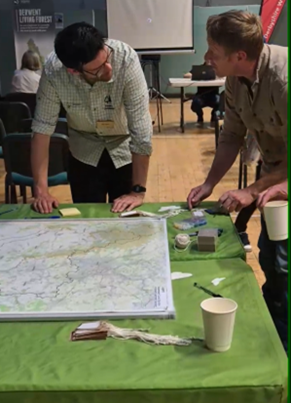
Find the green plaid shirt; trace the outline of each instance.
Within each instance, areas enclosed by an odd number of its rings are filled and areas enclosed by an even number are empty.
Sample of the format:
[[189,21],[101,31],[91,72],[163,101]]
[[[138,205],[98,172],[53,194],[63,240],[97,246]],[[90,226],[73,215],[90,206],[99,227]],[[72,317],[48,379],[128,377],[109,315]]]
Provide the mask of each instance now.
[[[104,149],[108,149],[116,169],[132,162],[132,153],[144,155],[150,155],[152,151],[152,122],[149,110],[149,101],[147,85],[137,54],[131,47],[119,41],[109,39],[106,43],[114,49],[112,60],[113,77],[109,82],[97,82],[92,86],[85,81],[80,76],[69,74],[54,52],[49,55],[43,71],[37,95],[37,104],[32,129],[34,133],[49,135],[54,133],[59,114],[61,102],[67,113],[70,149],[74,157],[80,161],[96,167]],[[102,136],[98,131],[96,121],[114,121],[114,128],[110,136]]]

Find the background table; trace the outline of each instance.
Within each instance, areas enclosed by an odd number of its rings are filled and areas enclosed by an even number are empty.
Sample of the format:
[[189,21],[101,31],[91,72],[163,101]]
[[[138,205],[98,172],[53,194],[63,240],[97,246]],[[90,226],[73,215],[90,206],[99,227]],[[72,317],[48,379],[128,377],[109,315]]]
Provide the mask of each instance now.
[[[174,301],[177,313],[177,320],[154,320],[116,321],[117,326],[147,328],[153,333],[203,338],[202,321],[199,304],[209,296],[192,286],[194,281],[226,297],[236,299],[238,306],[237,317],[232,349],[225,353],[212,353],[205,348],[202,342],[194,342],[190,347],[152,346],[134,341],[123,341],[111,339],[103,341],[69,342],[70,332],[81,322],[23,323],[0,323],[0,399],[1,403],[114,403],[118,402],[137,403],[149,402],[154,403],[286,403],[287,362],[285,354],[262,297],[257,283],[250,267],[240,259],[188,262],[171,262],[171,270],[192,273],[194,277],[173,281]],[[226,277],[216,288],[210,283],[216,277]]]
[[174,88],[180,88],[180,127],[182,131],[183,134],[184,132],[184,103],[190,99],[185,99],[184,90],[185,88],[192,87],[213,87],[215,86],[220,87],[225,85],[225,83],[226,79],[224,78],[217,79],[204,81],[205,80],[193,81],[188,78],[170,78],[169,81],[169,85]]
[[[222,228],[223,232],[219,240],[217,249],[215,253],[211,253],[199,252],[195,242],[186,252],[180,253],[174,250],[174,236],[181,232],[190,233],[200,229],[198,228],[193,228],[187,231],[176,230],[173,225],[174,223],[190,216],[190,212],[187,211],[167,220],[167,224],[169,240],[170,259],[173,261],[218,259],[231,258],[240,258],[245,259],[246,255],[242,244],[230,216],[212,216],[207,214],[207,225],[202,228]],[[110,212],[110,208],[108,204],[77,204],[75,205],[61,205],[60,208],[71,207],[77,207],[81,212],[83,218],[88,218],[117,217],[118,215]],[[0,208],[0,212],[16,207],[18,209],[6,215],[0,215],[0,219],[15,219],[36,216],[40,216],[32,210],[29,205],[22,205],[8,206]],[[172,205],[179,206],[184,209],[188,209],[186,203],[175,202],[169,203],[161,203],[145,204],[139,208],[153,213],[162,214],[158,212],[159,208],[163,206]],[[214,205],[213,201],[200,204],[203,209]],[[52,215],[60,215],[56,209]],[[72,220],[72,217],[67,218]]]

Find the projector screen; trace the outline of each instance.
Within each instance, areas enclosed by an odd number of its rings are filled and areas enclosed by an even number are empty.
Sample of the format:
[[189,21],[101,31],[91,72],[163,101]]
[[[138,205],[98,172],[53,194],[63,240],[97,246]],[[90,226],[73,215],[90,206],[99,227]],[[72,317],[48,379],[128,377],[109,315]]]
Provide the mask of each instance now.
[[152,53],[193,52],[194,48],[193,27],[193,0],[107,0],[107,8],[108,38],[120,40],[128,44],[138,52],[143,54]]

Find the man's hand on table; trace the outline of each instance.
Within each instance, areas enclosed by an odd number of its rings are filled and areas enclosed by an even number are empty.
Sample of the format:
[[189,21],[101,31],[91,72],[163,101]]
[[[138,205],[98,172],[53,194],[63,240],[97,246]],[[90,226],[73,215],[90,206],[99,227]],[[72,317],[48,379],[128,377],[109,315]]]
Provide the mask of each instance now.
[[273,186],[268,189],[260,194],[257,201],[257,206],[259,209],[263,208],[266,204],[268,202],[274,200],[288,200],[288,183],[289,182],[285,181],[281,183]]
[[111,212],[116,213],[120,213],[126,211],[130,211],[139,206],[143,204],[144,199],[145,195],[144,193],[136,193],[132,192],[129,194],[127,194],[120,197],[114,200]]
[[250,191],[250,189],[246,188],[244,189],[229,191],[225,193],[220,197],[219,201],[220,205],[230,212],[230,213],[234,211],[238,212],[244,208],[250,205],[256,200],[257,196]]
[[50,195],[48,191],[47,190],[43,190],[43,191],[35,189],[35,198],[32,204],[34,210],[38,212],[43,214],[47,214],[52,213],[53,209],[53,208],[57,208],[59,204],[57,199]]
[[190,211],[193,207],[194,207],[199,204],[205,199],[209,197],[212,194],[213,188],[210,184],[206,183],[204,183],[204,184],[194,188],[191,190],[188,196],[187,201],[188,207]]

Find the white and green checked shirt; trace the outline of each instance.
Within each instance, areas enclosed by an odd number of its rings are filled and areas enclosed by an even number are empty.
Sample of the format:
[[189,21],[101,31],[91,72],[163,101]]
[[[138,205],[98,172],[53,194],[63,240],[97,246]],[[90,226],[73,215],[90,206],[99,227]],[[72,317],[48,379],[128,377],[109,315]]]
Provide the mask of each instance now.
[[[62,103],[67,113],[70,150],[74,157],[85,164],[96,166],[105,148],[107,149],[117,169],[132,162],[132,153],[144,155],[150,155],[152,151],[152,122],[149,110],[149,99],[146,81],[136,52],[129,46],[122,42],[108,39],[107,44],[113,48],[112,62],[113,76],[109,82],[97,82],[92,86],[80,77],[69,73],[59,60],[54,52],[49,55],[43,71],[37,95],[37,104],[32,128],[33,132],[48,135],[53,135]],[[103,136],[99,133],[96,125],[96,121],[114,121],[114,128],[110,136]]]

